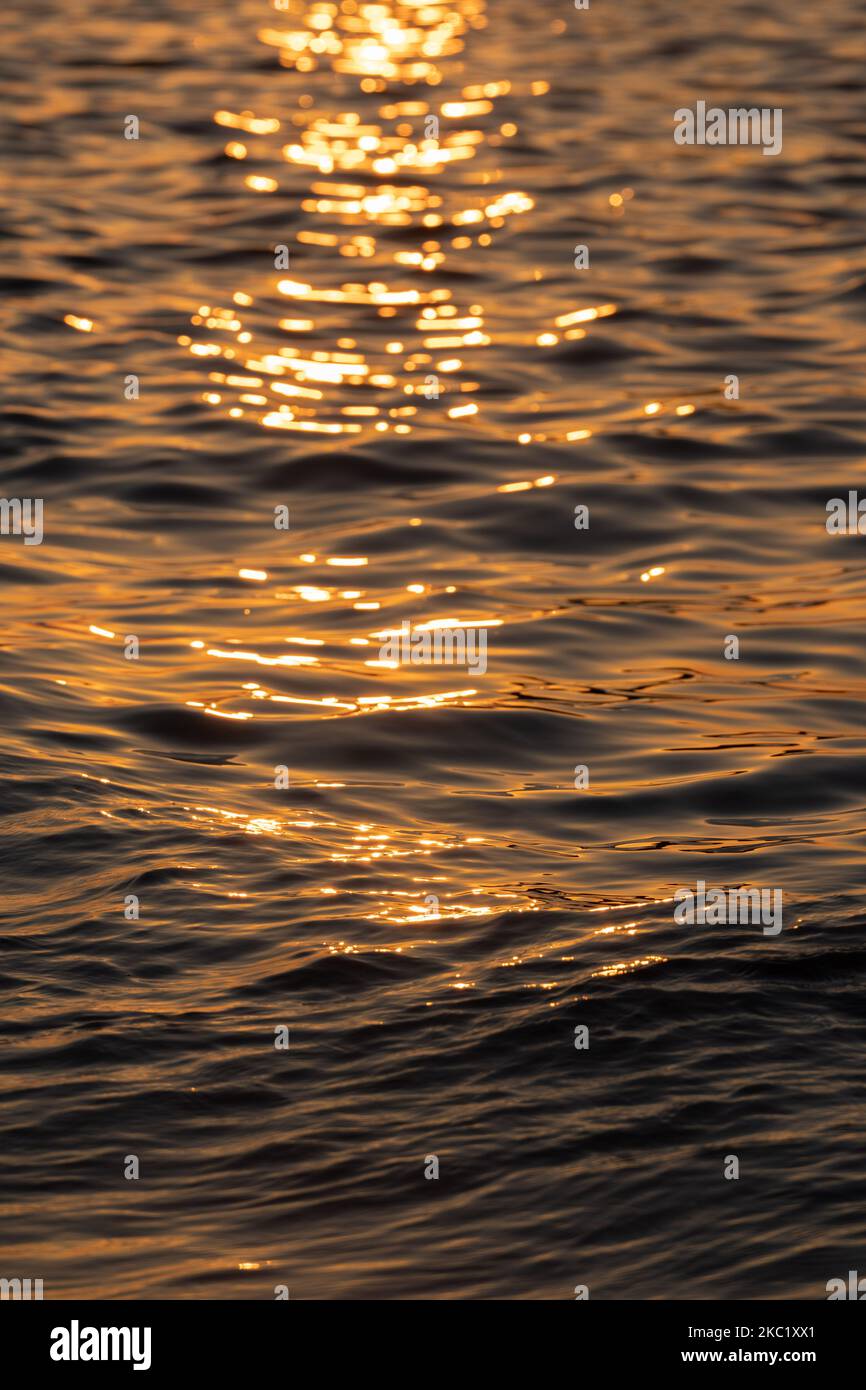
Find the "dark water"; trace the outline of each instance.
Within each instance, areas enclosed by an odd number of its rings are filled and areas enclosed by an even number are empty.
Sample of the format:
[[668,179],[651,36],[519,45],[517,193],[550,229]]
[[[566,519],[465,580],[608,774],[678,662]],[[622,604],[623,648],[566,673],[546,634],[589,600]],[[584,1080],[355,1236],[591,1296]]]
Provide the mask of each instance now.
[[[457,3],[267,7],[263,0],[150,0],[149,5],[53,0],[4,11],[3,335],[5,496],[44,498],[43,545],[2,537],[3,938],[5,1073],[0,1164],[1,1274],[44,1277],[46,1297],[270,1298],[281,1283],[297,1298],[570,1298],[579,1283],[595,1298],[824,1298],[826,1282],[866,1259],[864,1206],[864,593],[862,539],[827,535],[824,504],[861,484],[866,282],[862,3],[708,5]],[[784,109],[784,152],[674,145],[673,110],[697,101]],[[404,621],[488,624],[487,669],[373,666],[381,637]],[[782,889],[785,928],[675,924],[672,894],[695,881]],[[423,143],[429,114],[440,118],[439,146]]]

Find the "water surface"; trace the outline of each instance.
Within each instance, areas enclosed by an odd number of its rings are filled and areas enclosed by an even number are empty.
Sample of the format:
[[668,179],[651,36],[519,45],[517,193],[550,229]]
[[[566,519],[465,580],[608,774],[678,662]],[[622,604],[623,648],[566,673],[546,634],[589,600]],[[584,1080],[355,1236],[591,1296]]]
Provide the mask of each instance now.
[[[1,19],[8,98],[0,142],[10,176],[2,193],[5,495],[45,499],[44,544],[3,537],[3,971],[7,1083],[2,1102],[2,1273],[44,1277],[46,1297],[268,1298],[284,1283],[294,1298],[570,1298],[581,1283],[597,1298],[815,1298],[863,1257],[864,793],[863,541],[827,536],[825,502],[863,483],[865,5],[593,3],[589,11],[506,0],[376,5],[154,0],[140,13],[112,1],[49,3],[10,6]],[[697,101],[784,109],[784,152],[674,145],[673,110]],[[488,632],[487,670],[376,665],[381,635],[405,621],[469,623]],[[695,881],[783,889],[784,930],[674,924],[672,894]]]

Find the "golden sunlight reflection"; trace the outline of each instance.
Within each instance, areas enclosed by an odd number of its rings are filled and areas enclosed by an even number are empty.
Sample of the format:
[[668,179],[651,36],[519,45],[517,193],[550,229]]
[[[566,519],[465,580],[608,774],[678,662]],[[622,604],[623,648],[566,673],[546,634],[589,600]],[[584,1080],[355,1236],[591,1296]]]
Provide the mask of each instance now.
[[461,53],[467,31],[485,27],[484,0],[449,0],[448,5],[424,0],[402,0],[398,3],[359,4],[352,0],[337,3],[304,5],[294,0],[279,0],[273,4],[281,19],[285,14],[293,21],[288,28],[266,27],[259,32],[260,41],[277,49],[283,66],[310,73],[325,62],[337,73],[347,73],[363,78],[365,91],[384,91],[388,82],[437,85],[443,77],[437,61]]
[[[426,926],[432,923],[459,922],[463,920],[488,917],[505,911],[520,913],[543,911],[543,904],[531,896],[508,891],[478,888],[456,892],[430,892],[438,887],[435,875],[424,879],[425,886],[420,890],[397,889],[380,891],[374,913],[369,914],[370,920],[408,926]],[[437,841],[427,841],[429,848],[443,849],[448,847]]]
[[[208,804],[184,805],[184,812],[197,821],[237,829],[248,835],[273,837],[283,842],[292,862],[321,864],[321,849],[324,844],[330,864],[384,868],[397,861],[404,868],[443,856],[471,854],[486,843],[486,837],[449,831],[431,832],[399,826],[342,818],[332,813],[311,813],[307,807],[291,808],[277,815],[250,813]],[[403,923],[484,915],[501,910],[534,911],[542,907],[531,895],[475,888],[459,893],[441,892],[433,905],[428,895],[438,887],[438,875],[429,871],[416,881],[424,885],[417,889],[359,888],[364,879],[352,879],[352,889],[314,887],[315,894],[348,897],[356,895],[359,901],[373,899],[371,906],[363,902],[363,916]],[[315,831],[315,836],[304,837],[303,831]],[[319,786],[345,785],[315,782]]]
[[666,963],[667,957],[660,955],[650,955],[627,961],[617,962],[600,968],[592,973],[593,978],[611,978],[626,975],[652,966]]
[[[500,80],[454,86],[455,62],[471,32],[486,26],[485,0],[390,0],[372,5],[348,0],[325,4],[278,0],[276,22],[257,34],[284,66],[311,79],[288,112],[219,109],[215,124],[233,133],[223,153],[243,164],[242,185],[256,195],[298,194],[298,176],[308,179],[298,200],[303,219],[283,262],[289,273],[234,292],[228,305],[201,304],[179,342],[194,357],[213,360],[201,401],[226,415],[299,437],[408,436],[423,427],[486,428],[478,375],[484,350],[500,342],[528,355],[586,335],[584,326],[616,312],[614,304],[568,308],[549,325],[517,332],[496,326],[493,313],[454,288],[467,256],[487,252],[506,223],[533,210],[534,200],[524,190],[499,186],[505,177],[496,152],[519,134],[519,125],[498,113],[502,101],[524,103],[546,96],[548,82]],[[545,434],[520,439],[568,441],[589,435],[573,420]],[[335,73],[355,87],[353,100],[334,105]],[[445,175],[464,166],[477,172],[457,179]],[[359,264],[344,276],[338,266],[345,261]]]

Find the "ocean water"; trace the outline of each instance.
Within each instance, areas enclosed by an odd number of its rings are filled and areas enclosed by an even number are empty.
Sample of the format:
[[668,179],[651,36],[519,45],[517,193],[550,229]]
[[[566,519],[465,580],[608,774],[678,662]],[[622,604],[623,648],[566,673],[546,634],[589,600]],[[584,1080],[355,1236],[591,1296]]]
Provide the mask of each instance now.
[[[269,1299],[469,1299],[657,1299],[813,1299],[864,1258],[864,619],[863,538],[827,534],[826,501],[862,486],[866,331],[865,4],[637,3],[527,6],[514,0],[266,5],[265,0],[48,1],[35,9],[13,0],[0,19],[6,99],[2,123],[3,496],[44,500],[42,545],[2,535],[2,1101],[0,1274],[43,1277],[46,1298]],[[783,150],[675,145],[673,111],[696,102],[783,110]],[[697,884],[782,890],[783,929],[674,921],[674,894]],[[403,624],[463,624],[486,635],[486,663],[382,666],[381,643]]]

